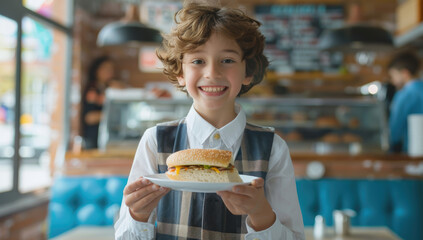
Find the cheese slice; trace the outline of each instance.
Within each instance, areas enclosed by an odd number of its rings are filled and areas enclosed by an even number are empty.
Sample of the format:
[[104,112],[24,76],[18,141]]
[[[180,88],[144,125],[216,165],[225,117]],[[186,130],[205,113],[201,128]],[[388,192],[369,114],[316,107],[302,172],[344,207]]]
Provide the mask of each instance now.
[[[188,170],[188,167],[186,166],[175,166],[175,169],[170,170],[168,171],[172,171],[171,172],[176,170],[176,174],[177,176],[180,172],[181,168],[185,168],[183,169]],[[220,173],[220,170],[216,167],[203,167],[206,169],[211,169],[215,171],[216,173]]]

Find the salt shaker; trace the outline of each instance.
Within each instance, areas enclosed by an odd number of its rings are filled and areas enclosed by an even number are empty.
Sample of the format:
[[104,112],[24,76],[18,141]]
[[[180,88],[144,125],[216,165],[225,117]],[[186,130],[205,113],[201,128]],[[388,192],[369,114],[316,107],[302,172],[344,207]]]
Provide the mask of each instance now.
[[313,233],[315,239],[322,239],[324,237],[326,228],[325,224],[325,220],[323,216],[321,215],[317,215],[315,218],[315,222],[314,226]]
[[349,235],[350,220],[350,216],[343,211],[341,210],[334,210],[333,213],[334,226],[335,234],[338,236],[342,236]]

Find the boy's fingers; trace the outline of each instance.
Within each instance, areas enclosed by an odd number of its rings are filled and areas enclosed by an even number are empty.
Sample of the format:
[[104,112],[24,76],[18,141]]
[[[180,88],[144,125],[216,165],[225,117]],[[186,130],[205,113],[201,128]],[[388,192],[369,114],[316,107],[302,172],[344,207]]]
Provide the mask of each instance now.
[[254,179],[249,185],[237,185],[232,188],[232,191],[236,193],[242,194],[251,195],[251,187],[253,187],[256,189],[264,187],[264,180],[261,178],[256,178],[258,179]]
[[132,208],[135,209],[150,209],[155,208],[159,200],[171,190],[168,188],[160,188],[159,190],[152,192],[144,197],[141,201],[137,201],[134,203]]
[[262,178],[256,178],[258,179],[254,179],[251,184],[253,186],[257,188],[264,187],[264,179]]
[[248,200],[248,197],[231,192],[226,191],[224,192],[218,192],[218,196],[219,195],[226,206],[231,212],[231,213],[236,214],[246,213],[245,204]]
[[231,202],[227,200],[227,194],[229,193],[225,192],[223,192],[219,194],[221,196],[222,200],[226,206],[231,212],[232,208],[233,210],[234,208]]
[[139,201],[139,200],[144,198],[152,193],[157,191],[160,190],[160,186],[153,184],[150,185],[145,187],[143,187],[140,189],[127,195],[126,194],[125,203],[128,206],[130,206],[134,204]]
[[245,195],[250,197],[254,197],[255,196],[257,192],[257,188],[253,186],[245,185],[237,185],[232,188],[232,192],[237,193],[235,194],[240,194]]
[[217,191],[216,194],[222,197],[228,196],[226,195],[231,192],[227,191]]
[[127,195],[132,193],[145,186],[152,184],[149,180],[145,179],[143,179],[142,177],[127,185],[124,190],[124,195]]

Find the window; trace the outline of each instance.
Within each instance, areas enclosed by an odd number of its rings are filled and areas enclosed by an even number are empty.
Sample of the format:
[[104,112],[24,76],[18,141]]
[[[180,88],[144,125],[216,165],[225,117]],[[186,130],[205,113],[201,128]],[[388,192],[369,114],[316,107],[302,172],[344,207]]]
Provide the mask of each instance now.
[[[22,23],[22,69],[20,131],[21,143],[19,154],[22,160],[20,169],[19,180],[19,192],[26,192],[34,190],[39,188],[49,186],[50,182],[50,162],[57,146],[52,144],[58,142],[57,137],[63,129],[63,107],[60,103],[64,101],[60,99],[64,94],[58,93],[64,93],[65,79],[66,34],[53,28],[47,26],[29,17],[24,17]],[[53,115],[60,116],[55,120]]]
[[1,135],[0,140],[0,193],[3,192],[11,191],[13,187],[13,161],[15,152],[14,149],[14,128],[15,118],[14,114],[15,104],[15,97],[16,87],[15,83],[17,36],[17,30],[18,26],[17,22],[9,18],[0,15],[0,26],[4,26],[0,30],[0,131]]
[[27,8],[47,18],[49,18],[62,24],[66,24],[67,22],[67,17],[66,4],[63,3],[67,1],[59,0],[23,0],[23,5]]
[[65,112],[67,102],[65,89],[70,78],[69,74],[66,70],[71,58],[71,53],[69,45],[71,29],[63,24],[68,18],[66,12],[72,12],[67,0],[27,0],[22,2],[14,0],[0,1],[0,57],[0,180],[0,206],[17,200],[21,198],[34,196],[51,184],[51,178],[55,160],[62,154],[58,149],[65,149],[67,132]]

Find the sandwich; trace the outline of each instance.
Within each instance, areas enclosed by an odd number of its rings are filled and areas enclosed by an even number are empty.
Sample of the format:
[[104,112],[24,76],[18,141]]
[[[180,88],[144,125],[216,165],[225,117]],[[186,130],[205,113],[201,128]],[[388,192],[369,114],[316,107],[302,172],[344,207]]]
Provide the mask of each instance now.
[[231,151],[211,149],[188,149],[173,153],[167,158],[166,163],[168,167],[168,171],[165,173],[169,179],[177,181],[208,182],[222,183],[225,182],[242,182],[238,172],[234,165],[231,164],[232,156]]

